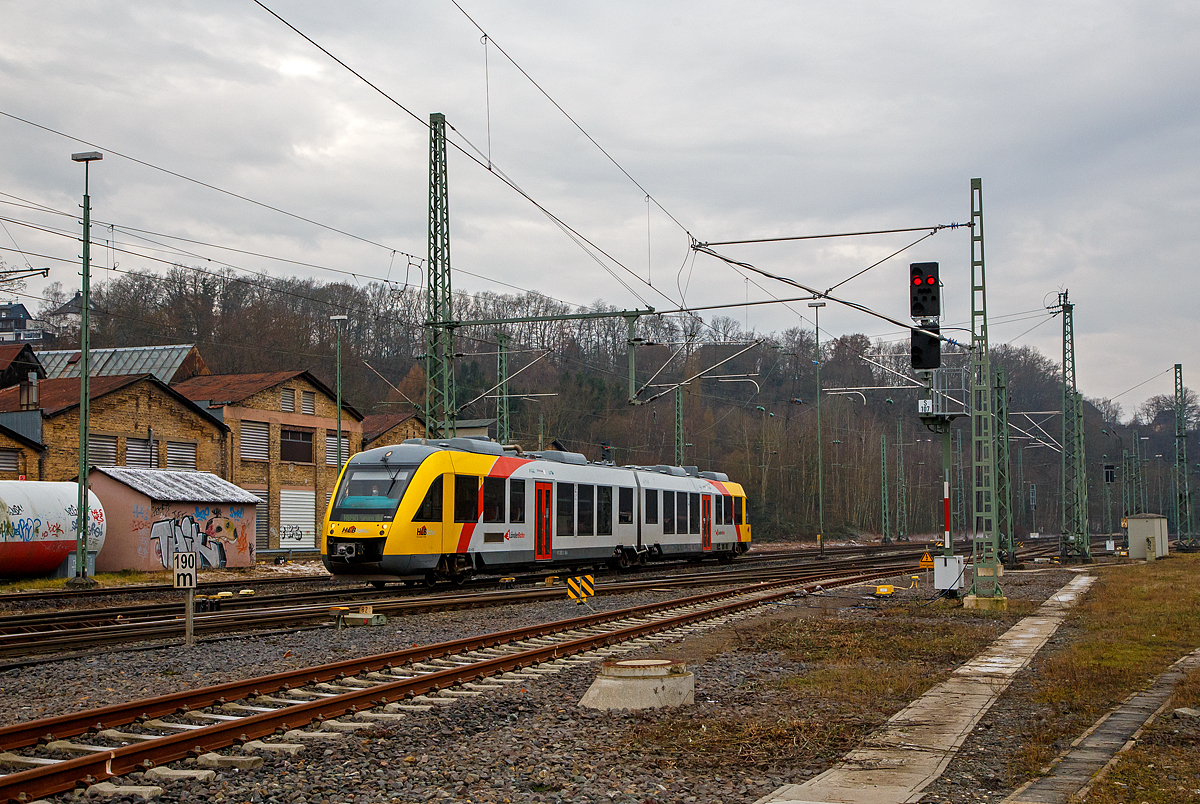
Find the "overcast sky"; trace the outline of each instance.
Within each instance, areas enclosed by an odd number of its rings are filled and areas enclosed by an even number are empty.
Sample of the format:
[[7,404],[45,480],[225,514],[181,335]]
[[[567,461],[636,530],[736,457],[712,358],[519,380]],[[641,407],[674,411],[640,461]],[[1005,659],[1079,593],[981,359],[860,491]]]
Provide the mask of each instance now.
[[[1127,414],[1149,395],[1174,392],[1170,367],[1180,361],[1190,387],[1200,387],[1196,263],[1200,248],[1200,4],[894,2],[459,2],[494,41],[485,48],[479,31],[450,0],[420,2],[265,0],[266,4],[421,118],[442,111],[457,131],[533,199],[609,254],[611,275],[527,200],[453,148],[449,159],[453,286],[462,291],[534,289],[571,303],[671,309],[800,295],[777,281],[745,278],[715,258],[690,254],[689,236],[708,241],[927,226],[970,220],[970,178],[982,177],[991,338],[1061,355],[1061,321],[1042,312],[1067,287],[1074,302],[1079,382],[1088,397],[1118,397]],[[46,3],[0,0],[0,111],[96,144],[107,156],[90,171],[95,220],[325,266],[314,270],[195,245],[189,265],[223,260],[240,268],[342,281],[345,274],[417,284],[421,274],[403,254],[426,255],[427,129],[249,0]],[[0,198],[77,214],[84,171],[68,157],[88,146],[0,116]],[[907,265],[939,260],[946,293],[944,323],[969,327],[970,235],[961,229],[942,231],[837,290],[841,296],[907,321]],[[719,247],[720,252],[816,288],[828,288],[922,236],[910,233],[802,243]],[[17,249],[64,259],[28,258],[69,289],[78,287],[78,243],[19,225],[11,219],[72,230],[73,221],[0,202],[0,259],[22,266]],[[723,312],[761,333],[811,325],[804,303],[736,308]],[[897,327],[831,304],[822,313],[822,338],[854,332],[900,338]],[[116,156],[115,151],[381,244],[372,245],[251,204]],[[647,191],[655,203],[596,148],[496,49],[499,45]],[[166,267],[140,256],[94,251],[98,281],[115,258],[121,269]]]

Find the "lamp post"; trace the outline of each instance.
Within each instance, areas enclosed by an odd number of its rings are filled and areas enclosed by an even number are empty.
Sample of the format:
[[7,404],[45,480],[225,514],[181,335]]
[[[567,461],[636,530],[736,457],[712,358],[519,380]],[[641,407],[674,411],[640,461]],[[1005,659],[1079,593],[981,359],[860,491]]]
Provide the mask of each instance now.
[[90,246],[90,214],[89,169],[90,162],[102,160],[103,156],[98,150],[72,154],[71,160],[85,164],[85,191],[83,197],[83,211],[82,264],[80,306],[80,381],[78,489],[76,524],[76,564],[75,585],[90,586],[87,574],[87,536],[90,511],[88,488],[89,379],[90,375],[89,344]]
[[347,315],[332,315],[329,319],[334,322],[337,333],[336,340],[336,399],[337,411],[336,415],[337,437],[337,464],[339,477],[343,467],[343,453],[342,448],[343,444],[342,427],[342,387],[341,364],[341,334],[343,322],[349,320]]
[[826,306],[826,302],[811,302],[807,305],[814,310],[814,319],[816,350],[816,379],[817,383],[816,396],[817,437],[818,457],[818,494],[819,518],[817,539],[818,543],[818,558],[825,558],[825,552],[823,538],[824,526],[823,503],[823,469],[822,436],[820,405],[821,394],[820,371],[819,309]]

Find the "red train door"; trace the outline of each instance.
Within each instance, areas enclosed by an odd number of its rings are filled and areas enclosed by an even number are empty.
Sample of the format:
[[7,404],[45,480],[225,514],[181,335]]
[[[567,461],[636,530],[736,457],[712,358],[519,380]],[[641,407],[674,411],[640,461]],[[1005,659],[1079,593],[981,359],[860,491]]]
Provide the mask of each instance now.
[[552,534],[553,500],[551,483],[537,482],[535,486],[535,559],[550,559],[552,555]]
[[702,548],[705,552],[711,550],[712,544],[712,495],[702,495],[701,516]]

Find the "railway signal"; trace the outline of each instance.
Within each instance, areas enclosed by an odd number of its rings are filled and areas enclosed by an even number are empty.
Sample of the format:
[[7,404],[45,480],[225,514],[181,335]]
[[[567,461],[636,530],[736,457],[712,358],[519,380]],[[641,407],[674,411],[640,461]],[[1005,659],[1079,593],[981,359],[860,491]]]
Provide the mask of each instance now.
[[910,317],[917,319],[932,318],[940,316],[940,296],[939,263],[935,262],[910,263]]
[[912,368],[917,369],[935,369],[940,367],[940,340],[938,336],[940,329],[939,325],[935,323],[921,323],[921,330],[915,329],[911,330],[911,350]]

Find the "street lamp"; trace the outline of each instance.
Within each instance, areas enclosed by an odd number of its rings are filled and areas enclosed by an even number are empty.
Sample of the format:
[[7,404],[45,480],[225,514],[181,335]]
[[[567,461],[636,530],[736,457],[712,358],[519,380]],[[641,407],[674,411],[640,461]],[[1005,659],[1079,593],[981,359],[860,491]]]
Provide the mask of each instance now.
[[80,307],[80,387],[78,489],[76,524],[76,572],[73,585],[89,586],[95,582],[89,580],[87,574],[87,536],[90,507],[88,495],[88,476],[89,390],[90,364],[89,355],[90,233],[89,165],[91,161],[99,161],[104,157],[100,151],[91,151],[72,154],[71,159],[76,162],[82,162],[85,167],[85,190],[83,198],[83,212],[82,265]]
[[341,334],[343,322],[349,320],[347,315],[334,315],[329,317],[331,321],[335,322],[335,328],[337,332],[336,341],[336,398],[337,412],[336,416],[337,436],[337,463],[339,477],[343,467],[343,453],[342,448],[343,444],[342,425],[342,388],[341,365]]
[[825,557],[823,537],[824,527],[823,504],[823,470],[822,437],[820,405],[821,391],[820,376],[819,309],[826,306],[826,302],[810,302],[807,306],[814,309],[814,321],[816,348],[816,378],[817,382],[816,401],[818,468],[819,531],[817,535],[819,559]]

